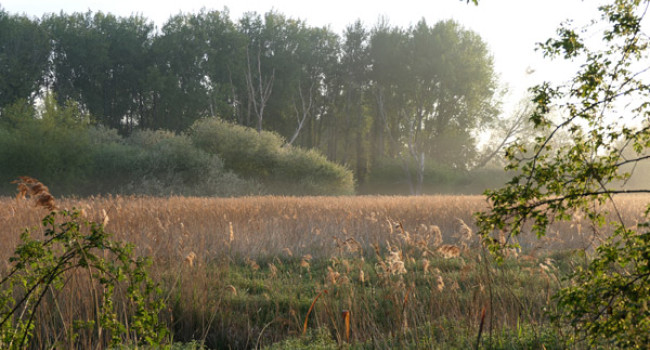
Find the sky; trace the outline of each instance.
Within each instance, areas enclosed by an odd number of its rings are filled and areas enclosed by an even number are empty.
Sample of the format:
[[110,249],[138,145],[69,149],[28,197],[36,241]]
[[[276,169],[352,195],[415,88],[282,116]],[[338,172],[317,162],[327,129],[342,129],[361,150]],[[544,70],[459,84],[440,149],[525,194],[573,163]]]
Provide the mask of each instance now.
[[514,108],[516,102],[524,97],[527,88],[544,80],[560,82],[570,76],[575,65],[544,59],[540,52],[535,51],[536,43],[545,41],[552,36],[560,23],[570,18],[578,25],[583,25],[597,16],[596,8],[600,0],[481,0],[479,7],[459,0],[399,0],[395,1],[341,0],[314,1],[278,0],[269,1],[257,0],[173,0],[0,0],[0,6],[10,13],[39,17],[46,13],[99,11],[112,13],[119,16],[142,15],[161,27],[169,17],[181,12],[194,13],[204,8],[208,10],[221,10],[228,8],[232,21],[238,20],[245,12],[265,13],[273,9],[287,16],[304,20],[311,26],[328,26],[336,33],[342,33],[346,26],[360,20],[370,29],[381,17],[386,18],[391,25],[406,28],[424,18],[431,25],[441,20],[454,19],[466,28],[477,32],[487,44],[494,58],[495,68],[503,87],[507,87],[510,92],[505,99],[504,109]]

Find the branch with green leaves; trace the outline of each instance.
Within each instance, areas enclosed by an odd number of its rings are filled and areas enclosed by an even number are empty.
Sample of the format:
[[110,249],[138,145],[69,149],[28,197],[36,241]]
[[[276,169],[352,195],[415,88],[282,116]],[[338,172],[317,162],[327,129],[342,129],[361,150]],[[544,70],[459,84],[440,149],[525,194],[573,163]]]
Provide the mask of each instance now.
[[[558,307],[554,317],[561,327],[571,327],[573,333],[572,342],[587,341],[591,347],[612,346],[619,348],[644,348],[650,341],[650,251],[650,223],[641,223],[632,228],[619,214],[614,200],[615,196],[633,193],[650,193],[650,188],[625,188],[636,167],[649,160],[650,136],[650,86],[647,82],[649,40],[641,28],[650,4],[649,0],[616,0],[600,7],[601,23],[606,26],[595,49],[589,48],[594,36],[590,30],[576,30],[566,23],[557,31],[558,37],[539,45],[546,56],[585,61],[571,81],[564,85],[542,84],[533,88],[535,109],[529,119],[545,136],[536,138],[532,146],[521,142],[509,147],[506,152],[507,170],[516,174],[503,188],[486,192],[490,210],[476,214],[479,231],[488,247],[502,259],[501,250],[509,244],[492,237],[497,235],[516,236],[528,230],[540,237],[545,235],[550,224],[555,221],[571,221],[577,212],[595,227],[609,226],[613,231],[595,251],[586,267],[576,269],[565,286],[555,297]],[[554,112],[561,115],[561,121],[555,124],[551,116]],[[614,215],[610,215],[605,208],[612,208]]]

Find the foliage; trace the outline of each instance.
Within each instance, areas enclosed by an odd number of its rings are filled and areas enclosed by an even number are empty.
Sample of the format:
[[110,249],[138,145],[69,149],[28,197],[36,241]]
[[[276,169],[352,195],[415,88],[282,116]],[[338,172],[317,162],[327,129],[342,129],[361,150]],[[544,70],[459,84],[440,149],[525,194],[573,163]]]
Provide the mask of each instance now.
[[[21,235],[21,241],[9,261],[8,270],[3,272],[0,282],[0,344],[3,348],[18,349],[24,348],[33,343],[35,330],[41,327],[38,315],[45,308],[54,308],[65,293],[69,293],[71,288],[83,288],[93,296],[94,312],[85,319],[82,313],[65,316],[57,306],[63,323],[57,336],[68,347],[98,345],[105,343],[116,345],[126,341],[142,345],[159,345],[165,342],[168,334],[164,325],[159,322],[158,314],[165,307],[157,295],[161,292],[146,272],[152,261],[142,257],[134,257],[133,246],[112,240],[102,224],[84,220],[80,211],[55,210],[43,218],[44,235],[42,239],[32,237],[30,230],[25,230]],[[29,195],[35,197],[47,192],[47,188],[32,179],[24,178],[18,183]],[[118,295],[125,295],[125,304],[120,305]]]
[[[53,96],[48,96],[41,107],[36,111],[26,103],[17,103],[5,109],[5,115],[0,121],[0,134],[7,137],[0,138],[0,177],[6,185],[12,178],[30,173],[47,180],[58,193],[74,194],[78,195],[108,193],[163,195],[176,194],[210,196],[227,196],[253,193],[258,191],[255,185],[225,170],[219,158],[196,148],[187,136],[161,131],[136,131],[128,137],[122,137],[113,129],[92,125],[88,115],[82,112],[78,104],[71,102],[64,106],[58,106]],[[10,187],[2,185],[3,192],[8,193]]]
[[[647,304],[650,300],[647,288],[649,281],[647,257],[648,245],[646,224],[635,228],[620,215],[614,203],[612,218],[603,209],[603,204],[613,201],[616,194],[648,191],[647,189],[629,190],[619,187],[631,174],[623,166],[637,164],[649,158],[644,153],[650,145],[649,108],[650,86],[645,81],[648,41],[641,28],[649,2],[636,0],[616,0],[600,7],[602,30],[600,48],[591,49],[587,37],[593,36],[592,32],[583,33],[565,24],[558,31],[558,38],[549,40],[539,46],[547,56],[585,61],[569,84],[556,86],[546,82],[533,88],[535,108],[529,119],[548,136],[537,138],[531,149],[520,143],[507,149],[508,169],[518,173],[504,188],[487,192],[492,210],[477,215],[477,222],[484,237],[500,231],[512,238],[525,230],[525,222],[532,221],[531,230],[539,236],[546,235],[548,224],[557,220],[571,220],[579,216],[588,219],[596,234],[606,226],[614,226],[615,230],[599,248],[588,268],[576,270],[572,277],[573,284],[558,293],[559,321],[575,326],[575,340],[587,339],[591,345],[607,344],[623,348],[642,348],[648,344],[648,317]],[[553,149],[550,145],[563,131],[571,141]],[[548,115],[555,108],[565,116],[559,124],[553,124]],[[492,240],[491,249],[500,250],[496,240]]]
[[372,105],[380,130],[385,133],[388,155],[399,158],[404,162],[413,162],[419,165],[412,171],[405,167],[405,177],[410,184],[412,194],[421,194],[424,181],[425,162],[429,160],[457,169],[467,170],[478,156],[473,132],[492,121],[498,111],[495,100],[496,80],[493,69],[492,59],[485,44],[477,34],[464,28],[454,21],[443,21],[430,26],[423,20],[407,31],[381,24],[376,27],[370,39],[370,58],[373,63],[370,75],[373,82],[371,89],[376,103]]
[[24,102],[19,102],[5,109],[3,117],[0,121],[0,129],[4,129],[8,136],[0,139],[0,176],[4,185],[17,176],[28,174],[32,174],[49,183],[56,184],[63,191],[69,191],[89,174],[87,166],[91,160],[87,151],[90,146],[90,140],[85,130],[89,122],[87,114],[83,113],[77,103],[71,102],[63,106],[58,106],[54,101],[54,96],[47,96],[41,109],[36,111]]
[[347,195],[354,194],[355,186],[353,175],[349,170],[342,166],[334,163],[326,159],[321,153],[316,150],[306,150],[296,147],[290,147],[280,154],[279,162],[273,172],[273,182],[284,184],[284,189],[274,193],[322,195],[337,195],[342,194]]
[[[452,168],[466,169],[476,160],[477,146],[474,136],[496,113],[494,93],[496,80],[489,51],[479,36],[450,20],[430,25],[423,21],[410,28],[392,28],[385,21],[370,30],[359,22],[351,24],[340,36],[327,27],[317,27],[274,11],[262,14],[248,13],[235,21],[225,9],[173,15],[157,32],[151,21],[139,15],[123,17],[101,12],[47,14],[40,19],[31,19],[0,12],[0,32],[12,34],[0,37],[6,79],[0,82],[0,107],[8,106],[20,98],[32,102],[46,91],[55,93],[61,106],[73,100],[99,124],[126,136],[136,130],[169,130],[177,133],[184,132],[198,119],[216,116],[243,126],[279,133],[291,145],[322,151],[329,160],[344,164],[354,171],[355,181],[361,185],[367,180],[377,159],[389,158],[398,163],[404,158],[421,159],[421,155]],[[422,182],[417,172],[403,175],[414,183]],[[417,192],[417,183],[411,191]]]
[[307,151],[293,146],[283,147],[284,141],[279,135],[266,131],[259,133],[254,129],[226,122],[216,118],[208,118],[196,122],[192,127],[189,133],[192,140],[198,148],[223,159],[225,167],[244,177],[260,181],[266,185],[266,189],[269,193],[308,194],[350,194],[354,192],[354,184],[351,172],[343,167],[328,160],[316,151],[312,150]]
[[73,100],[81,104],[105,126],[123,131],[132,129],[136,120],[136,115],[141,113],[150,96],[149,79],[150,66],[153,61],[151,52],[153,25],[140,16],[134,16],[123,18],[100,12],[93,14],[89,11],[85,13],[48,15],[40,22],[41,27],[49,33],[52,46],[50,71],[54,74],[48,82],[48,87],[63,101]]
[[[125,149],[129,150],[126,160],[130,157],[133,161],[115,165],[130,167],[123,170],[130,182],[128,192],[156,194],[174,194],[208,196],[227,196],[244,194],[255,189],[252,185],[240,179],[233,173],[225,171],[221,160],[218,156],[209,154],[195,147],[189,137],[161,131],[139,131],[130,135],[125,141]],[[121,162],[120,157],[112,159]],[[97,161],[98,167],[103,162]]]
[[47,70],[48,58],[50,51],[47,32],[25,16],[11,15],[0,7],[0,63],[0,78],[0,115],[2,115],[1,109],[21,99],[32,100],[43,82]]
[[614,235],[599,247],[593,260],[586,268],[578,268],[572,275],[573,284],[559,291],[556,297],[561,312],[555,317],[561,321],[566,321],[580,337],[586,337],[591,346],[606,344],[619,348],[641,348],[650,343],[650,311],[648,307],[650,291],[650,235],[648,222],[638,226],[639,232],[619,226]]
[[270,132],[263,132],[259,133],[254,129],[226,122],[216,118],[208,118],[196,122],[192,127],[189,133],[194,143],[201,149],[213,154],[219,155],[224,161],[226,167],[245,177],[258,177],[265,180],[271,175],[271,171],[276,165],[284,140],[277,134]]

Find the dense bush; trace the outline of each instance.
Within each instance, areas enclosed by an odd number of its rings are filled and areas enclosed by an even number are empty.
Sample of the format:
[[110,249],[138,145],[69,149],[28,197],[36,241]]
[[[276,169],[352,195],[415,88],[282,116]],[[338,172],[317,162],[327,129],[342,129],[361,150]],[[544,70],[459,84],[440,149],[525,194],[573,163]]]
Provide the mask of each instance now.
[[264,180],[272,175],[271,171],[277,166],[283,141],[279,135],[266,131],[259,133],[255,129],[228,123],[216,118],[210,118],[197,121],[190,129],[190,134],[195,145],[209,153],[219,155],[223,160],[227,168],[231,169],[241,176],[258,178]]
[[344,167],[329,161],[322,155],[316,151],[303,149],[289,146],[283,147],[285,141],[275,133],[264,131],[260,133],[253,129],[229,123],[216,118],[198,120],[190,129],[190,137],[197,147],[209,153],[217,155],[223,160],[226,168],[232,170],[242,176],[259,181],[265,186],[265,192],[275,194],[308,194],[315,195],[324,194],[337,195],[354,193],[354,182],[352,172]]
[[87,151],[90,145],[89,136],[85,131],[89,122],[88,117],[82,113],[79,107],[73,104],[62,107],[56,107],[53,100],[47,98],[37,116],[36,111],[24,102],[20,102],[11,107],[4,110],[0,122],[0,129],[4,129],[0,138],[0,173],[1,189],[8,190],[12,187],[7,184],[18,176],[29,175],[37,177],[48,183],[56,184],[57,193],[69,191],[88,176],[90,156]]
[[139,131],[126,138],[121,137],[115,130],[92,126],[89,118],[76,104],[58,108],[49,96],[39,112],[24,104],[18,104],[3,111],[0,123],[0,193],[13,193],[8,183],[20,175],[34,175],[47,181],[55,194],[69,194],[84,195],[104,193],[116,193],[127,194],[225,196],[259,193],[255,183],[241,179],[233,173],[225,170],[219,157],[196,148],[187,136],[160,131]]
[[[98,131],[93,131],[100,141],[93,146],[93,179],[99,179],[103,187],[100,192],[113,192],[158,195],[176,194],[181,195],[214,196],[227,196],[253,193],[255,189],[254,185],[239,178],[233,173],[224,171],[222,162],[217,156],[211,155],[196,148],[186,136],[162,131],[139,131],[124,139],[114,139],[111,135],[114,131],[108,130]],[[112,139],[112,142],[105,142]]]

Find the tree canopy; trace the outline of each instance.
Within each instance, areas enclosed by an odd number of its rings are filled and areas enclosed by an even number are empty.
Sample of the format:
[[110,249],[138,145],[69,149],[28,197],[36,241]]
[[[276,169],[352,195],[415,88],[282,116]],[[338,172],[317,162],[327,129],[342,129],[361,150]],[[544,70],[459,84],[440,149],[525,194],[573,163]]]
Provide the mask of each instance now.
[[6,71],[0,84],[0,111],[20,99],[31,99],[47,91],[53,92],[60,105],[74,101],[91,114],[95,122],[128,135],[136,130],[159,129],[182,132],[200,118],[215,116],[245,126],[278,133],[291,145],[319,149],[331,160],[348,165],[355,173],[360,185],[373,175],[373,167],[387,158],[409,166],[413,175],[408,177],[414,192],[420,186],[423,162],[460,170],[468,169],[478,157],[474,131],[496,115],[496,81],[491,56],[479,35],[450,20],[430,25],[423,20],[408,28],[397,28],[382,21],[369,30],[359,22],[352,24],[340,35],[325,27],[314,27],[274,11],[265,14],[249,13],[233,21],[227,11],[202,11],[195,13],[183,13],[173,16],[158,30],[143,16],[120,17],[100,12],[49,14],[38,20],[0,12],[2,69]]
[[23,16],[11,15],[0,7],[0,78],[0,109],[20,99],[32,100],[39,91],[47,72],[50,49],[47,32],[35,22]]

